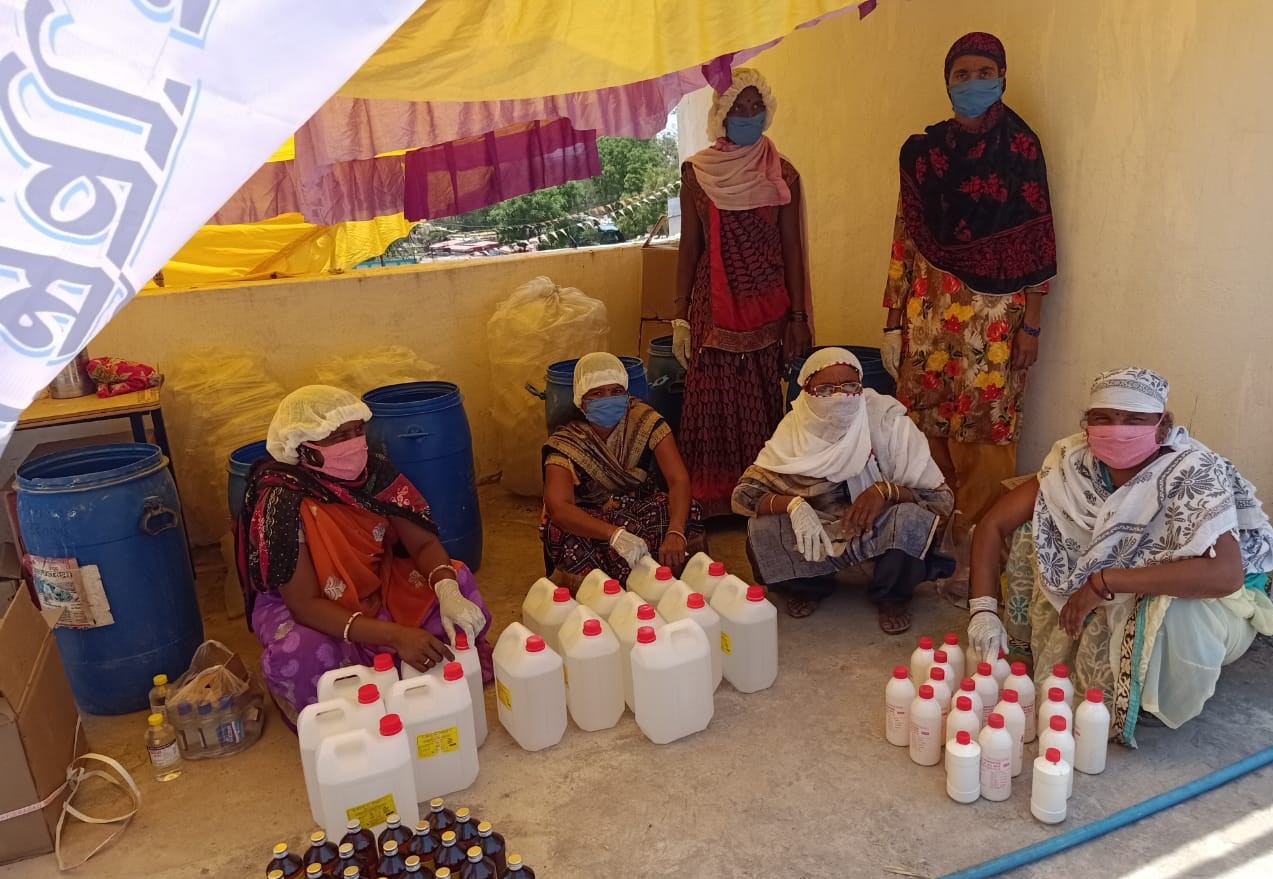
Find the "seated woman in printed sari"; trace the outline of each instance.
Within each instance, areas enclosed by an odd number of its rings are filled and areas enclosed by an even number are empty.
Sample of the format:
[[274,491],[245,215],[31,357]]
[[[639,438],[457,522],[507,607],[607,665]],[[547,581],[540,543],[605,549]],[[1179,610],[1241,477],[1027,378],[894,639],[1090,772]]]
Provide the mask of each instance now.
[[849,350],[825,347],[809,357],[799,375],[801,390],[790,410],[732,493],[733,511],[749,517],[747,546],[754,572],[762,583],[787,593],[787,610],[794,617],[808,616],[834,589],[834,574],[851,565],[874,561],[868,596],[877,607],[882,631],[899,635],[911,626],[909,604],[915,587],[951,563],[932,552],[939,527],[953,512],[953,495],[932,457],[926,440],[896,399],[862,387],[860,362]]
[[622,362],[612,354],[596,352],[579,359],[574,371],[573,400],[580,414],[555,431],[543,448],[544,488],[544,520],[540,528],[547,562],[560,582],[574,590],[589,572],[598,568],[624,581],[634,565],[653,552],[658,562],[679,572],[690,554],[706,548],[701,508],[690,497],[689,477],[668,425],[651,407],[628,395],[628,375]]
[[[1273,569],[1273,531],[1251,484],[1242,477],[1232,463],[1189,436],[1167,410],[1168,382],[1147,369],[1127,368],[1100,374],[1093,383],[1083,431],[1055,443],[1037,476],[1000,498],[975,531],[972,560],[969,641],[979,658],[995,656],[1008,642],[999,613],[1000,554],[1004,539],[1023,527],[1028,533],[1014,543],[1014,555],[1027,554],[1027,560],[1012,559],[1009,569],[1009,615],[1015,628],[1024,623],[1036,679],[1041,681],[1056,662],[1070,665],[1077,689],[1102,688],[1113,718],[1111,736],[1134,748],[1136,723],[1148,712],[1173,730],[1199,714],[1214,690],[1222,668],[1246,652],[1257,633],[1273,634],[1273,603],[1269,601],[1267,572]],[[1032,580],[1024,589],[1012,585],[1013,578]]]
[[253,467],[235,533],[239,578],[247,594],[248,619],[263,647],[262,676],[286,720],[294,726],[299,711],[317,699],[317,679],[328,670],[347,665],[370,664],[376,653],[391,652],[402,662],[423,671],[450,659],[457,629],[463,630],[481,658],[485,679],[491,679],[491,649],[483,637],[491,621],[469,568],[450,558],[441,543],[427,501],[383,456],[369,454],[363,426],[372,414],[356,396],[338,388],[316,385],[299,388],[282,400],[268,429],[267,446],[270,456]]

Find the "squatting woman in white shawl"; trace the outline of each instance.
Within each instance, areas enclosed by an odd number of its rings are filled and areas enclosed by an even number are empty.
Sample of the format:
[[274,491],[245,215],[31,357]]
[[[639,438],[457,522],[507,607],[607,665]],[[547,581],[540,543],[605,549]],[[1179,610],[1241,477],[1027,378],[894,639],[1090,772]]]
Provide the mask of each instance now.
[[749,517],[748,553],[759,581],[788,593],[787,610],[794,617],[808,616],[834,588],[833,575],[845,567],[872,559],[875,563],[868,595],[878,607],[881,629],[895,635],[910,627],[909,601],[916,585],[928,578],[926,561],[940,522],[953,511],[953,496],[929,452],[928,443],[897,400],[861,386],[861,364],[850,351],[827,347],[810,355],[799,375],[802,392],[732,494],[733,511]]
[[1103,373],[1094,381],[1084,431],[1056,442],[1038,475],[997,501],[975,532],[972,562],[969,640],[981,657],[995,655],[1008,641],[997,610],[1001,545],[1019,527],[1030,521],[1032,541],[1016,543],[1033,561],[1034,590],[1028,602],[1029,642],[1036,680],[1045,676],[1055,662],[1071,665],[1077,690],[1101,687],[1114,717],[1112,736],[1133,747],[1135,725],[1142,709],[1174,729],[1196,716],[1213,693],[1222,667],[1245,653],[1258,633],[1273,634],[1273,605],[1268,598],[1268,572],[1273,569],[1273,532],[1252,487],[1230,462],[1190,437],[1167,412],[1168,382],[1150,370],[1129,368]]

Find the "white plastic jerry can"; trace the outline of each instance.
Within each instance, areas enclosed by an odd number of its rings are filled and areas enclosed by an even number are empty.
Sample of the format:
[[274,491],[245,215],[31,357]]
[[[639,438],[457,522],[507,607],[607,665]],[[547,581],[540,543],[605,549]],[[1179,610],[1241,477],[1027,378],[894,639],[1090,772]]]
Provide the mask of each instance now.
[[707,728],[714,712],[709,646],[702,628],[692,620],[686,619],[663,626],[657,633],[652,626],[641,626],[631,658],[636,723],[644,734],[655,744],[666,744]]
[[723,675],[739,692],[749,693],[768,688],[776,679],[778,668],[777,633],[777,615],[775,606],[766,600],[763,586],[745,586],[737,577],[729,577],[718,589],[711,603],[712,609],[719,613],[721,629],[720,640]]
[[494,661],[498,716],[501,724],[524,750],[535,751],[556,745],[564,735],[567,713],[563,665],[560,656],[547,647],[543,637],[532,633],[525,625],[515,622],[509,625],[500,636],[494,651]]
[[713,692],[720,685],[723,673],[720,631],[720,617],[707,603],[703,594],[695,592],[687,592],[681,602],[668,601],[673,594],[670,590],[658,607],[660,614],[668,623],[691,618],[702,628],[708,639],[712,670]]
[[372,668],[360,665],[352,665],[329,670],[320,676],[317,687],[319,703],[336,698],[342,698],[352,703],[356,703],[359,688],[366,684],[375,682]]
[[651,556],[646,556],[633,567],[627,582],[628,591],[636,593],[652,604],[657,605],[667,590],[675,581],[670,568],[661,565]]
[[644,601],[636,592],[624,592],[620,602],[612,614],[609,622],[620,644],[622,676],[625,702],[630,709],[634,710],[630,655],[636,640],[638,629],[642,626],[650,626],[657,630],[666,623],[652,605]]
[[618,581],[599,569],[594,569],[582,581],[576,596],[578,602],[593,609],[600,618],[607,620],[623,592],[622,587]]
[[566,617],[578,605],[566,587],[558,587],[546,578],[541,578],[532,585],[523,602],[522,609],[523,624],[534,633],[543,637],[548,647],[560,655],[559,630]]
[[[464,678],[470,691],[476,745],[480,748],[485,742],[488,731],[488,723],[480,658],[475,648],[470,645],[467,632],[461,628],[457,628],[455,634],[455,643],[450,647],[455,661],[460,663],[464,671]],[[434,664],[427,672],[419,672],[404,662],[402,680],[409,680],[426,674],[441,679],[447,663]]]
[[571,615],[560,631],[566,675],[568,710],[575,724],[585,731],[608,729],[617,723],[625,710],[620,644],[611,627],[590,609],[582,606]]
[[680,580],[686,583],[691,590],[703,594],[705,599],[710,602],[719,584],[728,576],[724,563],[712,560],[705,552],[699,552],[689,559],[680,576]]
[[401,720],[396,714],[383,715],[376,733],[361,728],[334,735],[323,740],[318,749],[316,770],[322,819],[320,823],[329,839],[341,839],[351,819],[358,818],[364,828],[376,833],[386,825],[386,817],[397,812],[404,826],[415,826],[419,816],[410,753]]
[[316,702],[305,707],[300,713],[297,720],[297,734],[305,782],[314,824],[323,824],[322,806],[319,794],[316,771],[318,748],[324,739],[354,729],[354,712],[350,703],[341,697],[323,702]]
[[464,669],[459,662],[446,663],[442,677],[427,675],[395,683],[388,700],[389,710],[401,717],[412,759],[417,801],[424,801],[465,789],[476,780],[479,768],[470,691],[464,679]]

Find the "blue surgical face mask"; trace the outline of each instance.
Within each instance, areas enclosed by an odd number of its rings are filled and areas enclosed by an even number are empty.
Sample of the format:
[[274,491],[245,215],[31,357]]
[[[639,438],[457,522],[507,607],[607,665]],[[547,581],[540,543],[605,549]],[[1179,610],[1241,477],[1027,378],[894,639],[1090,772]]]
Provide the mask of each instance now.
[[767,116],[767,112],[763,111],[754,116],[748,117],[727,117],[725,121],[726,135],[728,140],[739,146],[749,146],[757,142],[763,133]]
[[627,411],[629,403],[629,397],[626,394],[600,398],[589,401],[585,404],[584,416],[591,423],[606,429],[614,428],[622,419]]
[[1005,80],[1001,77],[993,79],[972,79],[949,86],[948,91],[954,111],[957,115],[972,118],[979,117],[988,110],[991,106],[1002,98]]

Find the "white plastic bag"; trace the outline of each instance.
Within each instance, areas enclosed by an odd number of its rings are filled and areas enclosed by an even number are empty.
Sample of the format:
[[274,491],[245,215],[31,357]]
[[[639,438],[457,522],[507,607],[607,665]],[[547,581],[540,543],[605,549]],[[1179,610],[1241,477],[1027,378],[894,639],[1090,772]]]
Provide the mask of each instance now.
[[500,444],[501,483],[516,495],[535,496],[542,494],[541,448],[547,437],[544,402],[526,391],[525,384],[543,387],[547,367],[552,363],[608,348],[609,324],[605,304],[574,288],[557,286],[551,279],[540,275],[517,289],[510,297],[498,305],[486,328],[490,354],[494,404],[492,414]]
[[381,346],[356,352],[346,356],[333,356],[318,364],[315,375],[317,383],[341,388],[359,396],[370,390],[388,385],[411,382],[440,380],[443,376],[441,368],[417,356],[413,350],[404,346]]

